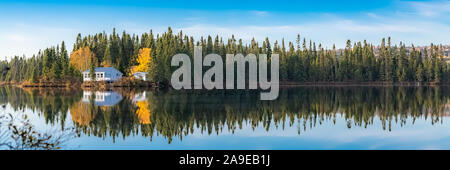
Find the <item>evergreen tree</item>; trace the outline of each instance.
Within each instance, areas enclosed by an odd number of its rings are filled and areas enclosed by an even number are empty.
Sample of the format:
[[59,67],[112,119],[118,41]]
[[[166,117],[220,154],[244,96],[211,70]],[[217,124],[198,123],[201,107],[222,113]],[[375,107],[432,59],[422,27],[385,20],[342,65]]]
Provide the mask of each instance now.
[[91,80],[92,81],[96,81],[96,74],[95,70],[96,68],[94,58],[91,58],[91,60],[89,70],[89,77]]

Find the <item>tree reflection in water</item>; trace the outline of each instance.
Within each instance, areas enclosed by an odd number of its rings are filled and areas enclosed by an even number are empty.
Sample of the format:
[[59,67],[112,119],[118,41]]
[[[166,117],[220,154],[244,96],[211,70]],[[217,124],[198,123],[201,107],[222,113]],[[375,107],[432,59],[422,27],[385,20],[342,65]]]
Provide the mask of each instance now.
[[[225,130],[233,133],[247,123],[251,128],[264,127],[268,132],[271,127],[282,128],[297,126],[299,134],[303,131],[320,125],[328,121],[335,123],[338,116],[346,119],[348,128],[355,126],[366,127],[373,124],[375,119],[382,121],[381,128],[390,131],[393,124],[405,125],[409,121],[413,123],[418,119],[430,120],[431,124],[442,123],[442,117],[450,115],[449,110],[450,92],[448,88],[442,87],[306,87],[281,89],[279,98],[274,101],[259,101],[259,92],[247,91],[230,92],[226,91],[195,92],[187,91],[123,91],[113,92],[76,92],[25,90],[16,88],[6,87],[0,89],[0,103],[9,103],[14,109],[27,108],[34,110],[45,118],[46,122],[50,124],[62,123],[69,112],[77,130],[85,134],[104,138],[110,136],[114,139],[120,136],[124,139],[131,135],[139,135],[152,138],[155,134],[165,136],[170,143],[173,137],[177,137],[181,139],[197,130],[201,133],[214,134],[219,134]],[[105,100],[116,100],[111,102]]]

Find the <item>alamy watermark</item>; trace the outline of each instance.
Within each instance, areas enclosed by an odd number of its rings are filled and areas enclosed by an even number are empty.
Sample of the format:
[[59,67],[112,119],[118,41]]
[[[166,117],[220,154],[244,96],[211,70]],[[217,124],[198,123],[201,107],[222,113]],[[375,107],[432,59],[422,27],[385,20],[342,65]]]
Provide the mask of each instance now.
[[[270,81],[268,79],[267,58],[267,54],[260,54],[258,60],[256,54],[249,54],[245,56],[242,54],[226,54],[225,68],[226,72],[226,82],[224,88],[223,59],[217,54],[209,54],[202,58],[202,46],[194,46],[194,66],[193,75],[194,83],[194,89],[231,89],[235,89],[235,73],[237,74],[236,83],[237,89],[245,89],[246,87],[245,77],[246,71],[246,63],[248,63],[248,83],[249,89],[258,89],[258,83],[261,90],[271,90],[268,92],[261,92],[260,100],[275,100],[279,94],[279,54],[271,54]],[[192,89],[191,74],[191,62],[190,57],[186,54],[176,54],[171,61],[171,66],[179,66],[179,68],[172,73],[171,80],[171,84],[174,89]],[[203,74],[203,66],[209,66],[210,68]],[[235,72],[235,66],[237,67]]]

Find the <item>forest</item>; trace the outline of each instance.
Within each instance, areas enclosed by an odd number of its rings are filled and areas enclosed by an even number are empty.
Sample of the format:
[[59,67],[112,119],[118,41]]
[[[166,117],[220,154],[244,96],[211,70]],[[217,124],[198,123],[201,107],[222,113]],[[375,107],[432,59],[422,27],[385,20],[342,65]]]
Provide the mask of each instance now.
[[225,59],[226,54],[268,54],[269,58],[272,53],[280,54],[280,81],[285,82],[424,82],[441,83],[450,81],[450,65],[443,60],[443,50],[442,45],[430,44],[430,48],[422,50],[416,49],[412,43],[409,49],[404,43],[396,44],[391,44],[391,37],[383,38],[379,46],[365,42],[353,42],[347,40],[345,49],[336,49],[334,45],[331,49],[325,49],[323,46],[298,35],[295,42],[285,42],[284,40],[272,42],[267,37],[263,42],[258,42],[253,38],[249,44],[244,44],[242,39],[237,39],[233,36],[227,39],[217,36],[209,35],[196,40],[191,36],[184,35],[182,31],[174,33],[170,27],[166,32],[154,35],[153,31],[139,35],[131,34],[124,31],[121,35],[114,29],[111,34],[103,32],[92,35],[83,36],[78,34],[72,51],[69,56],[64,41],[59,45],[47,48],[30,57],[22,56],[16,56],[9,60],[0,61],[0,82],[34,82],[42,79],[49,80],[59,80],[69,77],[81,80],[81,72],[87,69],[97,67],[114,67],[126,75],[130,75],[137,71],[144,71],[149,72],[150,79],[155,82],[168,84],[172,72],[176,69],[170,66],[171,57],[179,53],[185,53],[192,57],[194,46],[202,46],[204,55],[216,52]]

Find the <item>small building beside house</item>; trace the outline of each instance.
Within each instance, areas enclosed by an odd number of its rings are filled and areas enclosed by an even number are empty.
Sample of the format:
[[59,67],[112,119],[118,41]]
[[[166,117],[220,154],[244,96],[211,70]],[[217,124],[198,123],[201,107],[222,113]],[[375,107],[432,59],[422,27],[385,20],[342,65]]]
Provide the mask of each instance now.
[[[98,81],[106,81],[110,82],[115,81],[121,78],[123,74],[119,71],[112,67],[96,67],[95,70],[95,80]],[[91,81],[91,79],[89,75],[90,70],[88,69],[82,73],[83,77],[83,81]]]
[[134,77],[141,80],[146,81],[148,80],[147,75],[148,77],[148,73],[146,72],[137,72],[133,74]]

